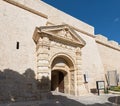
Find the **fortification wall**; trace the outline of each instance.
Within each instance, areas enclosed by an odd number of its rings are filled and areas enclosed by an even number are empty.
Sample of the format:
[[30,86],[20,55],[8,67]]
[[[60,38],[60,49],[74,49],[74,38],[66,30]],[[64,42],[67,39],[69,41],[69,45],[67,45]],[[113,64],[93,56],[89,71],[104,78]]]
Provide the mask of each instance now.
[[[39,88],[37,84],[39,84],[39,83],[36,79],[37,68],[36,49],[36,45],[32,39],[35,28],[41,26],[46,25],[46,23],[47,19],[41,16],[32,13],[16,6],[2,0],[0,0],[0,103],[6,101],[14,101],[33,100],[40,99]],[[18,43],[19,46],[17,50],[17,41],[19,44]]]
[[[30,68],[31,69],[35,71],[36,69],[36,45],[33,40],[32,38],[34,31],[37,26],[41,26],[46,25],[46,18],[41,17],[37,15],[25,10],[18,7],[2,0],[0,0],[0,70],[8,69],[8,68],[18,72],[20,73],[24,73],[25,71],[26,70]],[[17,42],[19,42],[19,49],[17,49]]]
[[19,6],[19,7],[31,12],[36,14],[45,18],[47,18],[47,24],[51,23],[55,25],[66,24],[68,24],[78,30],[88,34],[88,35],[93,36],[94,36],[94,27],[75,18],[55,8],[47,4],[42,1],[38,0],[28,0],[30,1],[26,0],[3,0],[6,1],[17,6]]
[[103,62],[105,72],[115,70],[117,70],[120,75],[120,44],[119,46],[118,42],[107,40],[109,39],[102,35],[97,35],[96,38],[96,40],[100,56],[101,56],[102,64]]
[[[2,95],[9,99],[13,99],[14,100],[15,99],[11,97],[10,98],[11,94],[16,96],[14,97],[23,96],[29,96],[29,94],[34,93],[34,97],[35,96],[37,92],[35,82],[39,83],[34,78],[37,73],[37,66],[36,45],[32,38],[33,34],[35,30],[35,27],[44,26],[51,24],[58,25],[63,24],[65,23],[70,25],[73,29],[77,30],[76,32],[84,39],[86,43],[85,47],[81,49],[82,55],[82,65],[81,69],[84,74],[85,70],[89,75],[89,80],[88,84],[89,86],[88,91],[89,93],[89,89],[94,87],[95,89],[96,84],[96,80],[103,80],[104,78],[104,72],[103,67],[97,46],[94,37],[94,27],[91,26],[60,11],[48,5],[41,1],[37,0],[1,0],[0,3],[0,56],[0,74],[2,79],[1,82],[3,87],[0,93],[5,92],[7,92]],[[17,42],[19,42],[19,49],[17,49]],[[6,85],[10,86],[8,88],[4,89]],[[17,89],[21,89],[18,92]]]
[[82,73],[87,75],[88,84],[87,84],[89,88],[96,88],[96,81],[102,80],[106,80],[104,78],[104,68],[102,63],[101,58],[99,54],[99,52],[96,44],[95,39],[82,33],[78,32],[79,35],[85,40],[86,44],[81,50],[82,52],[82,67],[81,67],[83,71],[84,72]]

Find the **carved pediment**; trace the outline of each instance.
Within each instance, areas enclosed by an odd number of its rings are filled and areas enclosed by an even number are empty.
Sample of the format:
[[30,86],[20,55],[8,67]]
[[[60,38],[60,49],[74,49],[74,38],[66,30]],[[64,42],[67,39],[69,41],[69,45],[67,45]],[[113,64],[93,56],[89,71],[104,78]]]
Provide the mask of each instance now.
[[33,36],[34,41],[35,40],[39,39],[39,36],[44,36],[44,34],[49,36],[47,37],[54,39],[59,40],[63,41],[62,40],[65,42],[69,42],[71,44],[77,45],[78,47],[78,45],[82,47],[85,45],[85,41],[73,30],[70,26],[66,25],[59,25],[55,26],[46,26],[37,28],[39,34]]

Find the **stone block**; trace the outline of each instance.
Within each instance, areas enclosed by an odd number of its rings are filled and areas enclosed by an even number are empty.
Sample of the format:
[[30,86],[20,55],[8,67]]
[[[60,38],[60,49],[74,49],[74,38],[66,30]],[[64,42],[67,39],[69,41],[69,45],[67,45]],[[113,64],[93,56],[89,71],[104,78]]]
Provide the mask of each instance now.
[[118,42],[112,40],[108,42],[110,43],[108,44],[111,44],[113,46],[118,47]]
[[108,40],[108,38],[100,34],[98,34],[97,36],[96,34],[96,39],[97,39],[103,42],[107,42]]

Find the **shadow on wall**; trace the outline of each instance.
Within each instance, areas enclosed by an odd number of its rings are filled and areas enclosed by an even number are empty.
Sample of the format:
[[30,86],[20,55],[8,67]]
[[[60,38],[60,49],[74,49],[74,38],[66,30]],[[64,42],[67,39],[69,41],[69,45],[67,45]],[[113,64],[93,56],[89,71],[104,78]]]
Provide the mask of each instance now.
[[42,78],[41,82],[37,81],[35,78],[35,74],[33,70],[31,69],[27,69],[22,75],[17,72],[10,69],[6,69],[2,72],[1,70],[0,73],[0,103],[9,102],[24,101],[31,100],[29,101],[36,100],[40,100],[44,99],[44,96],[48,96],[46,100],[51,99],[56,101],[58,102],[53,102],[53,105],[57,105],[55,104],[57,103],[61,105],[70,106],[113,106],[113,104],[117,104],[120,105],[120,96],[114,97],[107,98],[109,102],[101,104],[100,103],[90,104],[86,104],[88,105],[79,102],[75,100],[65,97],[67,96],[57,95],[52,95],[49,91],[48,95],[41,94],[41,89],[43,90],[48,89],[49,84],[48,81],[51,81],[48,78],[44,77]]
[[[40,90],[43,87],[40,85],[47,81],[49,81],[49,79],[45,77],[43,77],[41,82],[40,82],[35,79],[35,74],[33,70],[29,68],[30,69],[25,70],[25,73],[21,74],[20,74],[17,72],[13,70],[9,69],[5,69],[4,71],[0,71],[0,102],[17,101],[35,100],[39,100],[41,99]],[[48,85],[48,82],[47,83]]]

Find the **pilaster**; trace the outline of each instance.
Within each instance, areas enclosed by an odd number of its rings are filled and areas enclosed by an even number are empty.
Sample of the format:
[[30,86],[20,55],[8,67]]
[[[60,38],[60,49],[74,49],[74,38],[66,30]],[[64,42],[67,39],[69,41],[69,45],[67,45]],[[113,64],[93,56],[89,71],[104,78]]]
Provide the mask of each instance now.
[[40,83],[39,86],[41,91],[49,91],[50,89],[50,79],[51,75],[49,67],[49,59],[48,61],[49,57],[49,52],[50,42],[48,37],[44,36],[45,37],[40,37],[37,43],[37,79],[38,79]]
[[79,47],[77,47],[76,50],[76,81],[77,79],[76,83],[77,82],[76,88],[77,86],[77,95],[79,96],[81,92],[80,89],[80,88],[83,83],[83,79],[82,68],[82,64],[81,51]]

